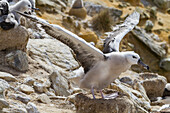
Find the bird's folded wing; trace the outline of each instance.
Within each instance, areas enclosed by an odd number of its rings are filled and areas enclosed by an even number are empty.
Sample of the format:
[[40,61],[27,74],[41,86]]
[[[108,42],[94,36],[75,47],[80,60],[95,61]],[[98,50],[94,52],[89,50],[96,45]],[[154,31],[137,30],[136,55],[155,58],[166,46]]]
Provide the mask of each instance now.
[[120,42],[127,33],[129,32],[139,23],[140,15],[139,13],[135,11],[136,12],[134,12],[129,16],[125,19],[124,23],[117,25],[111,29],[114,31],[105,33],[108,35],[104,43],[104,48],[103,52],[106,53],[108,53],[114,51],[119,51],[119,46]]
[[85,73],[91,69],[98,61],[104,60],[104,55],[101,51],[85,41],[85,40],[79,37],[73,33],[57,25],[50,24],[42,22],[39,21],[38,18],[33,18],[29,15],[28,15],[21,13],[20,14],[24,16],[26,15],[27,18],[32,18],[30,19],[36,22],[41,23],[43,28],[45,29],[46,33],[67,45],[73,50],[76,55],[77,60],[80,62],[84,69]]

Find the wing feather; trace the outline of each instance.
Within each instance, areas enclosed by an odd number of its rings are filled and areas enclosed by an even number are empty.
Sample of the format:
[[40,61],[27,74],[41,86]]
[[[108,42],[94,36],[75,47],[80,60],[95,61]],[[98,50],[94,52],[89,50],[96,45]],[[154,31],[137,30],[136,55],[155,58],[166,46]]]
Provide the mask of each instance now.
[[29,18],[34,21],[40,23],[45,30],[47,34],[53,37],[67,45],[73,50],[76,55],[77,60],[79,61],[84,68],[85,73],[91,69],[98,61],[105,60],[104,54],[98,49],[93,46],[85,41],[85,40],[79,37],[73,33],[57,25],[49,24],[46,21],[45,23],[40,21],[39,20],[37,17],[33,17],[29,15],[24,14],[20,12],[17,12],[20,14],[28,18]]
[[109,53],[115,51],[119,52],[119,46],[120,42],[127,33],[129,32],[139,23],[140,15],[139,13],[135,11],[136,12],[134,12],[129,16],[125,19],[124,23],[117,25],[111,29],[114,31],[110,32],[105,33],[107,34],[107,37],[104,42],[104,47],[103,52],[105,53]]

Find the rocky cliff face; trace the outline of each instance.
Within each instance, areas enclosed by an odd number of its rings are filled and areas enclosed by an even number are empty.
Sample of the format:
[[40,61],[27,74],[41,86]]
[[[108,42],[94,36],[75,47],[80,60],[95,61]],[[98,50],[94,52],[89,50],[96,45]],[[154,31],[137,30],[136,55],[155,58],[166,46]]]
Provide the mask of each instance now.
[[141,16],[140,22],[136,28],[125,36],[121,43],[120,50],[123,51],[133,50],[139,54],[144,62],[149,65],[151,71],[147,71],[136,65],[132,66],[131,70],[121,74],[119,78],[113,83],[103,90],[105,96],[109,98],[105,99],[102,99],[99,92],[95,92],[97,100],[94,100],[88,90],[81,89],[73,82],[68,79],[76,74],[76,70],[80,68],[80,64],[76,61],[74,53],[69,47],[45,33],[41,25],[33,22],[28,19],[23,19],[21,26],[7,31],[0,29],[0,55],[0,112],[7,113],[60,113],[111,113],[128,113],[126,112],[134,113],[163,112],[169,112],[168,105],[163,104],[170,104],[167,99],[158,99],[158,97],[168,98],[163,96],[168,93],[169,89],[167,84],[170,80],[169,47],[169,28],[170,19],[169,11],[168,0],[158,1],[160,0],[134,0],[84,0],[84,4],[77,4],[71,9],[71,0],[37,0],[37,6],[40,10],[37,15],[51,23],[60,25],[81,37],[92,44],[99,49],[103,49],[103,40],[105,37],[104,32],[111,30],[105,28],[116,25],[122,21],[132,12],[136,9],[140,12]]

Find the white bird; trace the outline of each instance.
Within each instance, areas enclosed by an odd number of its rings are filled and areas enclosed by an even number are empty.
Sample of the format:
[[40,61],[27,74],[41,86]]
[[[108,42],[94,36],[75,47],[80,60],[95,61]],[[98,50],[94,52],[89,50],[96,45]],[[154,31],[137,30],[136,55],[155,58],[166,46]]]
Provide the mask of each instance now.
[[9,13],[8,15],[4,15],[1,17],[0,18],[0,25],[3,30],[8,30],[12,28],[16,28],[18,25],[18,23],[15,19],[15,15],[14,17],[13,13]]
[[[95,98],[94,91],[94,89],[99,90],[101,91],[101,95],[103,99],[104,97],[101,90],[106,87],[111,83],[123,72],[127,70],[134,64],[141,64],[145,67],[148,68],[148,66],[142,63],[138,54],[132,51],[124,52],[113,52],[106,54],[104,54],[104,53],[73,33],[57,25],[53,25],[46,23],[41,22],[36,18],[34,18],[31,16],[20,13],[22,15],[36,22],[41,23],[47,34],[59,40],[67,45],[73,50],[76,55],[77,60],[79,61],[84,69],[84,71],[83,75],[79,80],[79,84],[80,88],[84,88],[91,89],[92,94],[94,99]],[[138,21],[139,13],[135,12],[131,16],[126,19],[127,23],[133,21]],[[119,32],[120,34],[123,32]]]
[[0,27],[4,30],[8,30],[12,28],[16,28],[18,26],[18,22],[15,20],[15,16],[11,13],[9,13],[9,5],[7,1],[8,0],[0,0]]
[[32,7],[32,5],[29,0],[21,0],[15,4],[10,6],[9,8],[9,12],[14,14],[15,18],[18,23],[20,23],[20,16],[17,12],[16,14],[16,11],[25,12],[31,12],[32,9],[36,9]]
[[104,33],[108,35],[108,36],[104,42],[104,47],[103,52],[105,53],[109,53],[114,51],[119,52],[119,46],[120,42],[127,33],[129,32],[139,23],[140,15],[138,12],[133,12],[132,14],[125,19],[124,23],[120,24],[121,25],[117,25],[111,29],[114,31],[110,32]]
[[[16,4],[18,2],[22,0],[8,0],[9,4],[12,5]],[[35,0],[29,0],[33,8],[34,6],[35,8]]]

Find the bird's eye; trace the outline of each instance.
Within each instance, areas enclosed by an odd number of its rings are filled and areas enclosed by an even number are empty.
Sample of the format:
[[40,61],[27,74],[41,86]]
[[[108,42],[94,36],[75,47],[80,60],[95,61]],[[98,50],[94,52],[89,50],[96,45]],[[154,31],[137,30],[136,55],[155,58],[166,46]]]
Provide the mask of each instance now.
[[29,4],[28,7],[31,7]]
[[131,56],[136,59],[138,58],[135,56]]

